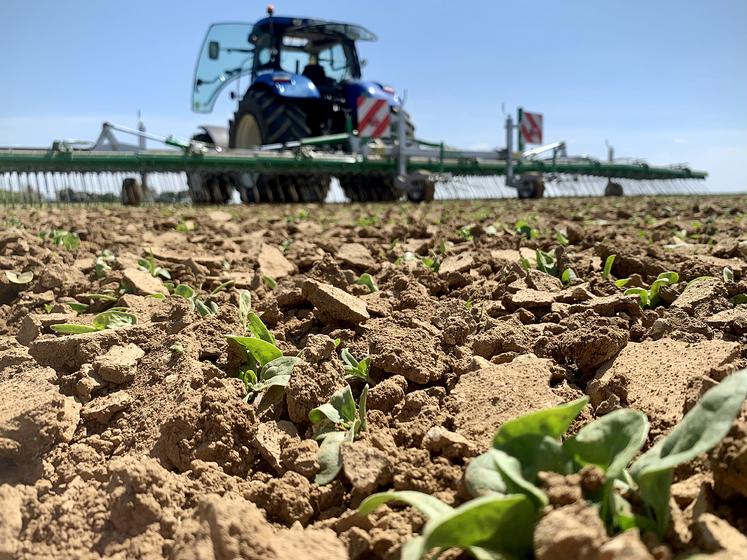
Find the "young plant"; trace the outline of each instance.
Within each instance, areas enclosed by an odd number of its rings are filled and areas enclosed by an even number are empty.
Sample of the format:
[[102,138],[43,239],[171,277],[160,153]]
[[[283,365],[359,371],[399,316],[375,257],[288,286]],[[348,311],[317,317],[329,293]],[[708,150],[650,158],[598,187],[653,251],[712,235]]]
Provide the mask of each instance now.
[[216,314],[218,310],[218,307],[216,303],[212,301],[204,301],[197,297],[196,291],[190,286],[186,284],[179,284],[174,289],[174,295],[181,297],[189,301],[192,309],[197,311],[200,316],[203,317]]
[[[668,529],[670,490],[674,469],[711,449],[727,434],[747,395],[747,369],[731,375],[704,395],[671,432],[631,463],[647,440],[649,424],[645,414],[631,409],[616,410],[592,422],[561,443],[561,438],[588,401],[587,397],[556,407],[527,414],[505,422],[495,435],[491,449],[473,460],[465,471],[465,487],[474,498],[455,509],[430,496],[416,492],[391,492],[375,494],[361,504],[359,511],[365,515],[387,501],[401,501],[420,509],[429,519],[421,535],[408,543],[403,550],[403,558],[421,558],[432,549],[462,548],[479,559],[507,555],[513,557],[525,557],[531,554],[533,527],[548,502],[546,495],[537,485],[539,471],[551,471],[563,474],[574,473],[591,464],[604,472],[606,482],[600,490],[586,497],[597,505],[598,511],[610,535],[633,528],[655,532],[661,539]],[[623,492],[637,496],[638,510],[622,496]]]
[[137,262],[140,270],[147,272],[154,277],[160,277],[167,280],[171,280],[171,275],[167,269],[157,265],[153,253],[151,249],[148,249],[146,257],[139,258]]
[[556,230],[555,234],[555,238],[559,245],[564,246],[562,247],[568,246],[570,242],[569,241],[568,237],[561,231],[560,230]]
[[328,484],[336,478],[342,467],[341,445],[346,442],[353,442],[360,432],[367,430],[366,411],[366,404],[369,385],[365,385],[360,397],[359,406],[355,402],[349,385],[331,395],[330,401],[310,411],[309,418],[313,426],[315,439],[321,442],[317,456],[321,469],[315,478],[315,482],[320,485]]
[[642,308],[655,308],[661,303],[659,292],[662,287],[674,284],[679,281],[679,275],[675,272],[662,272],[648,289],[635,287],[627,289],[624,293],[626,295],[638,295],[640,300],[640,304]]
[[128,308],[122,307],[114,307],[93,317],[92,325],[72,324],[65,323],[52,325],[49,327],[58,334],[77,334],[101,331],[107,329],[114,329],[137,324],[137,317],[131,313],[128,312]]
[[613,265],[616,258],[616,254],[610,254],[606,259],[604,265],[602,274],[602,278],[606,280],[610,278],[611,270]]
[[111,269],[110,263],[114,262],[116,258],[112,252],[107,249],[105,249],[97,256],[94,269],[96,277],[100,279],[106,277],[108,273]]
[[344,369],[346,377],[349,380],[353,378],[362,379],[368,383],[369,381],[368,372],[369,374],[370,357],[366,356],[359,361],[355,359],[348,349],[344,348],[341,352],[341,358],[344,364]]
[[373,277],[368,273],[364,273],[354,282],[359,285],[363,285],[367,287],[371,293],[379,291],[375,283]]
[[19,273],[12,271],[5,271],[5,275],[9,282],[15,284],[22,285],[30,283],[33,279],[34,275],[32,271],[22,272],[24,273]]
[[515,227],[516,232],[522,235],[528,239],[536,239],[539,235],[539,231],[531,226],[528,221],[524,219],[521,219],[516,222]]
[[733,282],[734,280],[734,272],[728,267],[724,267],[722,273],[722,277],[724,282]]
[[251,295],[249,291],[243,289],[239,294],[239,316],[245,332],[252,336],[227,335],[228,340],[233,342],[242,351],[243,365],[239,373],[239,378],[243,380],[247,388],[247,401],[254,395],[267,390],[267,396],[262,398],[261,405],[277,402],[282,398],[293,368],[300,358],[294,357],[285,357],[282,352],[276,345],[275,338],[257,314],[251,310]]
[[77,233],[59,229],[49,230],[40,232],[39,235],[42,239],[50,239],[53,244],[57,246],[61,246],[70,251],[76,250],[80,245],[80,239]]
[[474,241],[474,235],[472,231],[474,226],[472,225],[467,225],[462,227],[458,230],[458,234],[461,239],[465,241]]

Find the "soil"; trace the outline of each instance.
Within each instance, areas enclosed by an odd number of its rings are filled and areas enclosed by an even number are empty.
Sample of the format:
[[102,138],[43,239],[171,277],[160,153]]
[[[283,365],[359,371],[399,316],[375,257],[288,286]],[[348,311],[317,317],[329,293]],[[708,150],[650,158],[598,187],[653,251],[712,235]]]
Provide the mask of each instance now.
[[[146,208],[92,207],[6,208],[0,222],[0,271],[33,272],[31,282],[17,285],[0,272],[0,558],[117,558],[272,559],[398,558],[403,544],[423,527],[423,516],[396,504],[361,518],[354,509],[368,494],[389,489],[423,491],[456,506],[466,499],[462,478],[467,463],[487,448],[500,423],[517,415],[589,395],[591,402],[572,429],[621,406],[644,410],[651,422],[650,444],[673,427],[708,388],[747,363],[747,305],[729,301],[747,290],[747,199],[732,197],[435,202],[427,205],[363,205],[227,207],[216,210],[159,206]],[[663,543],[634,530],[610,538],[580,488],[599,481],[594,472],[541,476],[550,502],[535,531],[535,556],[540,559],[585,558],[594,560],[672,558],[701,553],[717,558],[743,558],[747,546],[747,411],[743,410],[726,439],[710,453],[677,470],[672,491],[672,528]],[[313,481],[320,467],[307,413],[347,384],[339,350],[346,346],[355,357],[371,356],[368,429],[341,450],[342,471],[333,483],[321,487]],[[243,334],[238,312],[239,289],[250,290],[253,307],[274,334],[285,356],[301,355],[281,401],[247,404],[245,385],[236,376],[242,358],[224,335]],[[682,281],[661,291],[661,306],[647,311],[601,274],[605,257],[616,254],[612,277],[631,277],[629,286],[648,286],[661,271],[677,271]],[[137,325],[77,335],[55,335],[50,326],[70,322],[92,325],[94,315],[113,305],[125,307],[139,319]],[[169,280],[140,270],[137,260],[151,253],[175,283],[189,284],[217,306],[217,314],[201,317],[186,299],[169,295]],[[572,268],[578,278],[567,284],[534,268],[535,249],[554,251],[562,268]],[[81,247],[68,251],[37,234],[55,228],[78,232]],[[518,219],[526,219],[539,233],[531,239],[514,231]],[[105,248],[115,256],[103,272],[96,259]],[[356,282],[362,273],[371,273],[379,292]],[[90,306],[79,315],[67,303],[73,300]],[[426,257],[442,261],[438,272],[424,264]],[[350,381],[356,399],[364,383]],[[722,278],[725,266],[733,272],[733,281]],[[109,302],[89,295],[110,294]]]

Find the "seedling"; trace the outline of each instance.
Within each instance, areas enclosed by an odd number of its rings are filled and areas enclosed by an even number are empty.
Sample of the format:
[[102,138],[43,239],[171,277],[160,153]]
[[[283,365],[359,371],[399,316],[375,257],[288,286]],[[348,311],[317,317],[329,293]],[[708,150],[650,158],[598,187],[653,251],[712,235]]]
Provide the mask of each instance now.
[[724,267],[723,272],[722,270],[722,275],[724,282],[733,282],[734,280],[734,272],[728,267]]
[[68,302],[67,305],[74,311],[79,314],[85,312],[89,306],[85,304],[77,302]]
[[566,268],[563,272],[560,279],[564,284],[568,284],[572,282],[578,278],[574,270],[570,268]]
[[211,296],[226,290],[234,286],[235,282],[234,280],[230,280],[223,282],[210,292]]
[[611,270],[615,260],[616,256],[615,254],[610,254],[605,260],[604,266],[603,268],[602,277],[606,280],[610,278]]
[[150,273],[154,277],[160,277],[167,280],[171,280],[171,275],[168,270],[156,264],[152,250],[148,249],[146,257],[138,258],[138,268],[143,271]]
[[265,285],[269,290],[274,290],[277,286],[277,281],[273,278],[269,276],[263,275],[262,279]]
[[563,246],[564,247],[569,245],[569,240],[565,234],[562,231],[558,230],[555,233],[555,238],[559,245]]
[[101,331],[107,329],[114,329],[137,324],[137,317],[133,314],[128,312],[128,308],[124,307],[114,307],[93,317],[92,325],[72,324],[65,323],[52,325],[49,327],[58,334],[77,334]]
[[243,354],[243,366],[239,373],[239,377],[245,384],[247,388],[247,402],[253,395],[266,391],[267,395],[262,395],[261,406],[270,403],[279,402],[284,393],[284,389],[289,380],[292,369],[300,358],[294,357],[285,357],[282,352],[276,345],[275,337],[269,330],[258,315],[251,310],[251,295],[249,291],[243,289],[239,294],[239,316],[244,329],[250,336],[228,335],[228,340],[234,342],[241,350]]
[[195,230],[195,226],[194,222],[190,220],[183,220],[176,225],[175,228],[176,232],[185,233]]
[[200,316],[203,317],[217,313],[218,307],[216,303],[212,301],[208,301],[206,302],[197,297],[196,291],[190,286],[186,284],[179,284],[174,289],[174,295],[181,297],[189,301],[192,309],[197,311]]
[[370,357],[366,356],[359,361],[353,356],[347,348],[344,348],[341,353],[341,357],[344,364],[344,369],[346,377],[349,380],[355,378],[365,380],[368,384],[369,380],[368,373],[369,373]]
[[97,256],[94,269],[95,271],[96,278],[102,278],[106,277],[108,273],[111,269],[110,263],[114,262],[116,258],[112,252],[107,249],[105,249]]
[[315,479],[316,483],[320,485],[328,484],[334,480],[342,468],[341,445],[346,442],[353,442],[360,432],[367,430],[366,411],[366,405],[368,390],[367,384],[361,394],[360,403],[357,407],[350,388],[346,386],[332,395],[330,402],[322,405],[309,412],[309,418],[314,428],[315,439],[321,442],[317,457],[320,465],[320,470]]
[[367,287],[371,293],[379,291],[376,285],[372,276],[368,273],[364,273],[356,280],[355,284],[363,285]]
[[627,289],[624,293],[626,295],[638,295],[640,299],[640,304],[642,308],[654,308],[659,305],[660,301],[659,294],[661,287],[676,284],[679,280],[679,275],[675,272],[665,272],[660,274],[648,289],[635,287]]
[[[610,535],[633,528],[656,533],[661,539],[668,529],[670,491],[674,469],[713,448],[727,434],[747,395],[747,369],[729,376],[719,384],[707,391],[671,432],[631,463],[647,440],[649,424],[644,413],[630,409],[618,409],[592,422],[561,443],[561,438],[587,403],[588,396],[557,407],[533,412],[505,422],[495,434],[491,449],[473,460],[465,471],[465,487],[474,498],[455,509],[429,495],[410,491],[373,494],[360,505],[359,512],[366,515],[388,501],[401,501],[418,509],[429,519],[421,534],[403,547],[403,557],[410,559],[421,558],[433,549],[462,548],[477,558],[526,557],[531,554],[534,525],[549,500],[537,484],[539,471],[551,471],[566,475],[577,472],[587,465],[595,466],[604,472],[606,481],[601,489],[584,497],[594,503]],[[622,496],[625,492],[636,496],[636,508]]]
[[458,230],[458,234],[460,238],[466,241],[474,241],[474,236],[472,230],[474,226],[472,225],[466,225]]
[[40,232],[39,235],[42,239],[50,239],[54,245],[61,246],[70,251],[76,250],[80,245],[80,239],[77,233],[59,229],[49,230]]
[[34,276],[33,272],[29,271],[21,273],[17,273],[13,271],[5,271],[5,275],[9,282],[20,285],[28,284],[33,280]]
[[522,235],[528,239],[534,239],[539,237],[539,231],[531,226],[528,221],[524,219],[521,219],[516,222],[515,227],[516,232]]

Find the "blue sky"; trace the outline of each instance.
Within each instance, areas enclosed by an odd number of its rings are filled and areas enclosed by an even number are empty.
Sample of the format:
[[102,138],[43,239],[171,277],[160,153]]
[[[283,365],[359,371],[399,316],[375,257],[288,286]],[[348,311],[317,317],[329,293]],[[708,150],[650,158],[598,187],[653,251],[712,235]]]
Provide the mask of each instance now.
[[[361,45],[362,56],[368,60],[364,75],[406,91],[419,136],[463,147],[504,146],[501,105],[511,109],[521,106],[544,114],[546,141],[567,140],[571,153],[604,157],[606,138],[615,146],[617,156],[641,157],[660,164],[685,162],[710,172],[710,189],[747,191],[747,3],[743,0],[658,0],[480,1],[468,2],[426,1],[276,1],[277,15],[302,15],[360,23],[379,35],[379,42]],[[196,55],[208,24],[217,21],[253,21],[263,16],[265,3],[242,0],[201,1],[185,0],[1,0],[0,13],[3,29],[0,41],[0,145],[49,145],[55,138],[95,138],[104,119],[133,126],[140,108],[150,131],[188,138],[199,123],[225,124],[234,106],[225,94],[210,116],[190,112],[190,90]]]

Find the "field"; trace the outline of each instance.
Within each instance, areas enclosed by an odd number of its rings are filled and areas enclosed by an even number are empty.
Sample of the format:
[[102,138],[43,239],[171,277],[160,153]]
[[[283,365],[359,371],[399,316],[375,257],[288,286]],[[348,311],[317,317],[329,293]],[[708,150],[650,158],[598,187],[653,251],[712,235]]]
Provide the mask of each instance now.
[[[447,202],[416,205],[243,206],[225,208],[80,206],[3,209],[0,229],[0,343],[0,558],[96,558],[293,559],[381,558],[418,557],[421,549],[454,547],[441,558],[460,556],[598,560],[747,557],[747,380],[736,372],[747,365],[747,203],[743,196]],[[421,492],[441,501],[408,492],[379,506],[367,497],[390,490]]]

